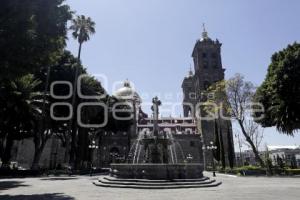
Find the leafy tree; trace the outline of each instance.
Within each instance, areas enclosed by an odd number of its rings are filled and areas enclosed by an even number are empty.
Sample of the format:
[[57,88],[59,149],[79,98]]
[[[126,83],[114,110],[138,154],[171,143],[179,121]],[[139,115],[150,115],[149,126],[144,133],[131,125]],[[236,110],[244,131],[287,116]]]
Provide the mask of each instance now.
[[[77,96],[75,108],[77,108],[78,104],[86,102],[101,102],[107,105],[109,111],[108,116],[108,122],[104,127],[97,129],[92,128],[78,127],[78,133],[72,136],[69,130],[69,121],[57,121],[50,118],[49,126],[52,133],[61,140],[64,146],[66,147],[65,162],[69,162],[74,165],[75,168],[80,167],[82,162],[89,157],[86,153],[88,149],[87,141],[89,140],[88,135],[93,132],[101,133],[104,131],[112,131],[127,130],[132,121],[122,121],[114,119],[112,113],[112,109],[116,103],[120,103],[121,101],[113,97],[107,95],[100,82],[93,77],[87,74],[86,70],[84,69],[82,65],[78,65],[77,59],[68,51],[65,51],[59,60],[57,64],[51,67],[49,83],[47,90],[49,92],[51,84],[57,81],[67,81],[73,84],[73,80],[75,79],[76,70],[78,67],[80,76],[81,74],[87,75],[81,80],[81,91],[83,95],[92,96],[101,95],[103,98],[89,99],[82,99]],[[81,114],[81,119],[84,124],[101,124],[105,116],[103,108],[96,106],[83,107]],[[69,87],[64,85],[59,84],[53,88],[55,95],[60,96],[69,94]],[[54,108],[54,115],[57,117],[64,117],[68,115],[69,109],[65,106]],[[40,85],[40,89],[44,88],[45,81],[47,78],[47,68],[45,68],[36,76],[44,82]],[[72,103],[72,98],[62,100],[51,97],[48,104],[52,104],[58,102],[63,102]],[[129,113],[119,111],[121,112],[117,116],[123,117],[127,117]],[[121,105],[116,108],[119,109],[129,109],[125,105]],[[71,146],[73,142],[73,151],[72,153]],[[39,137],[42,139],[48,139],[45,137]],[[40,134],[47,134],[47,132],[43,132]],[[76,109],[74,109],[74,114],[76,114]],[[70,159],[73,155],[73,160]]]
[[[18,90],[20,97],[26,99],[18,99],[19,102],[30,102],[25,94],[31,90],[23,91],[21,85],[27,86],[25,81],[30,82],[28,73],[35,73],[43,67],[48,67],[54,64],[62,52],[66,44],[67,26],[67,21],[72,18],[72,13],[67,5],[64,4],[64,0],[54,0],[50,1],[40,0],[5,0],[1,2],[0,13],[0,52],[1,56],[0,61],[0,85],[1,89],[5,88],[6,94],[14,94]],[[45,127],[42,127],[41,119],[31,122],[32,126],[30,132],[34,130],[34,136],[39,136],[35,131],[44,132]],[[16,124],[23,124],[22,120],[16,119],[8,121],[2,117],[0,123],[5,125],[1,127],[10,127]],[[7,135],[8,138],[14,138],[16,130],[2,130],[0,135]],[[45,115],[46,96],[44,94],[44,98],[39,99],[39,103],[43,102],[40,112],[41,116]],[[4,100],[9,101],[12,96],[3,96]],[[12,109],[6,114],[14,116],[14,110]],[[10,86],[19,84],[17,88]],[[8,152],[10,145],[6,145]],[[24,127],[19,131],[25,131]],[[12,103],[16,105],[17,101]],[[5,155],[9,154],[4,152]]]
[[210,86],[206,91],[206,95],[204,96],[207,96],[206,101],[204,104],[205,105],[204,109],[206,112],[210,112],[215,115],[215,117],[219,118],[221,113],[226,117],[231,115],[230,114],[231,110],[226,91],[227,82],[225,80],[221,80],[221,81],[215,83]]
[[[114,118],[114,112],[116,116],[121,118],[124,117],[130,117],[132,114],[133,113],[125,112],[130,109],[131,104],[125,100],[124,99],[120,99],[114,96],[108,96],[107,100],[106,101],[108,108],[108,120],[109,118],[107,125],[104,127],[106,131],[111,131],[115,132],[120,131],[126,131],[127,125],[127,121],[120,120],[120,121]],[[119,111],[121,112],[116,112]]]
[[0,81],[14,79],[28,73],[33,73],[40,69],[43,66],[48,66],[55,62],[57,58],[66,44],[65,42],[67,31],[66,22],[72,18],[70,9],[67,5],[63,4],[64,0],[53,0],[49,1],[41,0],[1,0],[0,15]]
[[257,89],[254,101],[261,103],[264,107],[264,112],[255,112],[256,121],[264,127],[276,126],[280,132],[291,135],[300,128],[300,83],[299,79],[300,75],[300,44],[294,43],[286,48],[273,54],[271,60],[271,64],[269,65],[268,72],[264,81],[261,86]]
[[[103,127],[99,128],[87,127],[81,127],[79,124],[78,133],[75,150],[75,168],[81,167],[83,160],[90,161],[92,151],[88,148],[90,140],[94,140],[99,134],[97,133],[102,133]],[[87,103],[85,102],[94,103],[103,103],[105,106],[108,97],[105,91],[102,87],[100,82],[95,79],[95,77],[87,76],[82,79],[81,90],[84,95],[91,96],[100,96],[96,99],[78,99],[79,103]],[[103,107],[95,106],[86,106],[88,107],[83,107],[80,114],[82,123],[85,124],[91,124],[95,125],[104,123],[105,117],[105,110]]]
[[[73,81],[76,65],[77,67],[77,60],[69,51],[65,51],[58,59],[56,64],[50,67],[42,67],[40,71],[36,75],[42,82],[38,87],[39,91],[45,90],[44,93],[47,98],[43,98],[43,102],[47,101],[47,105],[43,105],[43,117],[38,123],[37,128],[34,133],[33,138],[35,149],[33,161],[32,165],[32,169],[39,169],[39,164],[40,158],[47,142],[53,135],[57,130],[62,131],[61,127],[62,128],[66,122],[57,122],[50,118],[49,108],[51,104],[58,102],[68,102],[71,100],[61,100],[52,98],[49,93],[51,84],[55,81],[68,81],[72,83]],[[68,90],[69,88],[62,85],[58,85],[54,87],[54,93],[58,96],[67,95],[69,91]],[[61,117],[66,116],[69,111],[63,106],[55,110],[55,116]],[[85,73],[85,69],[80,65],[80,73]]]
[[[52,66],[50,69],[49,83],[46,90],[50,92],[50,85],[56,81],[66,81],[72,84],[75,78],[76,70],[78,70],[78,74],[86,74],[87,76],[82,79],[81,88],[81,92],[85,95],[101,95],[105,92],[100,83],[92,77],[87,74],[86,69],[84,69],[82,65],[78,65],[77,59],[68,51],[65,51],[61,56],[56,65]],[[74,149],[79,148],[78,144],[78,140],[77,136],[73,138],[68,130],[68,121],[57,121],[53,119],[49,119],[51,134],[53,132],[55,136],[61,139],[66,149],[65,161],[68,162],[69,158],[70,148],[70,144],[74,139]],[[56,96],[64,96],[69,94],[70,90],[69,86],[58,84],[53,87],[53,91]],[[54,115],[57,117],[65,117],[69,115],[69,109],[65,106],[58,106],[54,111]],[[43,68],[43,70],[38,73],[38,77],[43,80],[43,84],[40,85],[40,89],[44,88],[45,86],[48,73],[46,73],[47,68]],[[89,113],[85,113],[82,120],[86,123],[85,119],[92,119],[91,113],[95,114],[97,107],[88,107]],[[49,100],[50,104],[61,102],[72,103],[72,98],[66,99],[56,99],[52,97]],[[40,137],[40,144],[45,143],[49,137]],[[77,98],[76,108],[78,104],[88,100]],[[41,132],[40,135],[49,134],[46,132]],[[76,116],[76,109],[74,109],[74,113]],[[75,155],[78,150],[74,151]],[[93,101],[99,101],[98,99]],[[76,157],[76,155],[73,156]]]

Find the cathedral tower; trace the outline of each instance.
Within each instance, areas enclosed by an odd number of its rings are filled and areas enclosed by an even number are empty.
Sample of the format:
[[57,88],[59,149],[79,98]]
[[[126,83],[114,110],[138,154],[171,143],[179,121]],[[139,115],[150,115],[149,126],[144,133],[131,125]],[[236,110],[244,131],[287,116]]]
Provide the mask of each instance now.
[[192,56],[194,64],[195,78],[195,83],[198,89],[198,93],[206,89],[213,83],[224,79],[224,71],[226,71],[222,68],[221,53],[221,44],[218,40],[214,41],[208,37],[208,34],[204,27],[203,29],[202,38],[196,42],[193,51]]
[[[194,73],[190,70],[189,74],[183,79],[182,86],[184,96],[183,103],[183,111],[184,117],[196,117],[195,113],[197,103],[201,103],[205,99],[202,94],[208,87],[215,83],[224,79],[224,74],[225,70],[222,65],[221,54],[221,48],[222,44],[217,40],[212,40],[209,36],[203,24],[203,30],[201,38],[197,40],[192,53],[194,68]],[[227,165],[230,161],[232,163],[234,159],[234,152],[232,132],[231,121],[221,119],[215,120],[206,120],[199,118],[197,123],[199,131],[202,135],[203,144],[207,146],[212,142],[216,142],[216,138],[219,138],[219,142],[222,155],[221,155],[224,164],[225,160]],[[212,162],[212,152],[206,152],[205,155],[207,164]]]

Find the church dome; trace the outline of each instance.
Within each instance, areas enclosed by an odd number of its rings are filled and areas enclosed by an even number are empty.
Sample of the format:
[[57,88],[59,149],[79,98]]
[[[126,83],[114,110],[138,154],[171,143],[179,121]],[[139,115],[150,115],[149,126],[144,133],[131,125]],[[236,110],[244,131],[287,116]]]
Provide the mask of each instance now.
[[135,90],[135,89],[131,87],[130,83],[127,79],[124,83],[123,87],[120,88],[113,93],[113,97],[114,95],[117,99],[126,100],[134,100],[138,103],[141,103],[141,99],[139,95]]

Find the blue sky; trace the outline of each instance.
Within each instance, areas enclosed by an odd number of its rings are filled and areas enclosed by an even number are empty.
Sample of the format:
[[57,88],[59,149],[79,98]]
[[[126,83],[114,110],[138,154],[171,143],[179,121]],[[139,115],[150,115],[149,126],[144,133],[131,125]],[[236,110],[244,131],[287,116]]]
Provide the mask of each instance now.
[[[96,34],[92,37],[90,42],[84,44],[82,54],[82,62],[91,74],[105,74],[108,79],[108,92],[112,93],[113,83],[127,79],[133,82],[137,90],[146,102],[155,95],[160,94],[163,102],[181,102],[180,97],[176,97],[181,91],[181,83],[189,68],[192,63],[191,54],[196,40],[200,38],[202,30],[202,23],[206,23],[206,28],[211,38],[216,39],[223,43],[222,50],[222,58],[223,66],[226,70],[226,79],[237,73],[243,74],[247,80],[259,85],[264,79],[270,60],[270,56],[277,51],[296,41],[300,43],[300,1],[294,0],[285,1],[277,0],[192,0],[91,0],[87,1],[75,0],[67,0],[68,5],[79,14],[90,16],[96,23]],[[265,129],[265,142],[269,144],[300,144],[300,137],[299,133],[294,138],[283,135],[277,134],[275,128]],[[77,55],[78,44],[70,37],[67,48]],[[144,110],[149,111],[149,106],[144,106]],[[144,96],[145,91],[149,96]]]

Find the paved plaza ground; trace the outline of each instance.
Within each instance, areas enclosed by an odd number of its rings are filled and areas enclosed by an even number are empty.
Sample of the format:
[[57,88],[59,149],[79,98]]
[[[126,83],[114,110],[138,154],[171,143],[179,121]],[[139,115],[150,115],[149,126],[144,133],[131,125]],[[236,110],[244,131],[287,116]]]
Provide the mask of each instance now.
[[224,183],[220,186],[215,188],[177,189],[159,190],[124,189],[108,188],[97,187],[91,183],[99,177],[95,176],[91,177],[87,176],[61,177],[27,178],[22,179],[0,179],[0,200],[86,200],[142,200],[226,200],[249,200],[281,200],[285,199],[290,200],[300,200],[300,178],[298,177],[238,177],[218,174],[216,178]]

